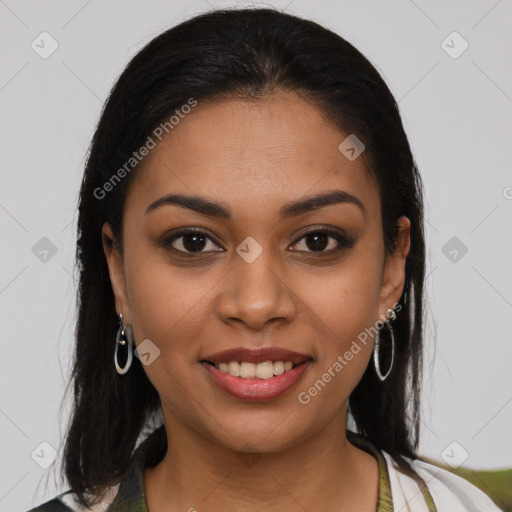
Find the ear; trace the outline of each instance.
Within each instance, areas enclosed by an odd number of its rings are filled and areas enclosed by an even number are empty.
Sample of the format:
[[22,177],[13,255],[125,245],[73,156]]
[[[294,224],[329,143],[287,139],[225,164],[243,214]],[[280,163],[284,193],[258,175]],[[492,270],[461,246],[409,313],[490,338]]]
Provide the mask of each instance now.
[[115,305],[117,314],[122,313],[124,324],[130,324],[130,312],[127,298],[123,259],[116,239],[109,223],[105,222],[102,228],[102,243],[108,266],[111,284],[115,300]]
[[394,249],[391,254],[387,253],[385,261],[379,307],[380,318],[385,318],[386,311],[391,308],[399,301],[404,287],[405,279],[405,263],[410,247],[410,221],[407,217],[403,216],[397,220],[397,230],[396,241]]

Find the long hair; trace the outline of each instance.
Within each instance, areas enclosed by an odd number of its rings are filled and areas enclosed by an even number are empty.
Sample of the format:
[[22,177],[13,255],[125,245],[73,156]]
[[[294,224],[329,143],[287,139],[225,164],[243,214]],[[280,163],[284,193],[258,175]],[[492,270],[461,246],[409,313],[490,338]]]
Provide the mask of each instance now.
[[271,9],[213,10],[188,20],[156,36],[131,60],[110,92],[91,143],[80,191],[76,264],[79,275],[76,339],[72,373],[73,407],[64,446],[64,474],[71,487],[85,506],[91,505],[90,496],[98,496],[108,487],[120,481],[130,465],[134,449],[148,420],[160,407],[159,396],[136,358],[128,374],[120,377],[114,369],[114,343],[118,322],[101,235],[102,223],[109,222],[122,249],[122,219],[126,193],[137,171],[137,164],[103,198],[101,190],[145,142],[156,127],[193,98],[197,101],[221,98],[258,99],[279,90],[296,91],[311,101],[343,132],[356,135],[366,146],[362,158],[379,187],[385,247],[390,252],[396,243],[397,219],[404,214],[411,222],[411,246],[406,261],[404,290],[400,299],[401,310],[393,324],[396,341],[394,370],[384,383],[379,381],[370,364],[350,397],[349,403],[358,431],[378,447],[398,459],[416,456],[419,435],[420,413],[419,401],[422,359],[425,246],[424,242],[422,184],[393,95],[376,69],[355,47],[338,35],[314,22]]

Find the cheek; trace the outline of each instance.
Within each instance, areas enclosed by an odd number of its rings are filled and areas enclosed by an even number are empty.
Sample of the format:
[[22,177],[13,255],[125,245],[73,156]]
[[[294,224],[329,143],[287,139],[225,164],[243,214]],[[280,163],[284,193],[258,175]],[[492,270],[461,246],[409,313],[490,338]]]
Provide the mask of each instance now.
[[379,263],[370,258],[354,253],[350,258],[337,268],[330,269],[328,273],[309,275],[303,274],[298,293],[304,303],[311,312],[311,320],[317,323],[317,327],[330,336],[331,342],[327,348],[331,346],[333,340],[336,340],[332,348],[342,350],[347,341],[354,338],[367,327],[374,324],[378,317],[381,272]]
[[126,262],[127,270],[127,289],[130,302],[130,309],[135,339],[137,343],[145,339],[150,339],[160,350],[160,355],[166,366],[185,369],[185,365],[195,363],[200,350],[198,334],[203,327],[205,319],[210,314],[207,310],[210,295],[215,283],[215,273],[206,271],[202,273],[188,269],[174,269],[160,257],[156,258],[151,251],[141,251],[134,253],[132,258]]
[[[369,363],[373,348],[373,334],[370,328],[374,324],[377,313],[377,304],[371,281],[367,292],[361,292],[361,281],[354,282],[352,287],[351,280],[341,279],[338,287],[334,278],[330,284],[331,292],[321,305],[320,310],[322,317],[317,330],[319,341],[315,356],[316,362],[308,376],[297,391],[297,399],[299,403],[308,408],[308,412],[318,424],[323,424],[335,411],[339,411],[361,379]],[[353,279],[357,280],[357,275],[352,274]]]
[[380,271],[380,260],[355,253],[342,266],[325,276],[318,276],[305,282],[302,294],[306,308],[310,313],[310,320],[315,326],[320,342],[317,346],[316,358],[317,363],[299,392],[306,392],[305,401],[310,399],[316,403],[313,408],[319,407],[318,414],[322,414],[320,404],[326,400],[341,404],[346,400],[361,378],[370,360],[373,348],[373,327],[378,318]]

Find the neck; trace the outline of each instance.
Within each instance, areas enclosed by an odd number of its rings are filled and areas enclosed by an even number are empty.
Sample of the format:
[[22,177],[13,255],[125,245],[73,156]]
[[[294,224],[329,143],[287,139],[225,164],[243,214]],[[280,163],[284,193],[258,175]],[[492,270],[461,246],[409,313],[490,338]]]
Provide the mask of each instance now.
[[263,509],[271,511],[284,509],[293,511],[316,510],[344,512],[342,511],[376,510],[378,490],[378,468],[376,460],[370,455],[353,446],[346,439],[346,408],[322,429],[323,430],[285,450],[271,453],[245,452],[232,450],[200,435],[171,414],[164,414],[168,449],[162,461],[156,467],[147,469],[144,476],[145,492],[149,510],[153,512],[176,510],[240,511],[249,512]]

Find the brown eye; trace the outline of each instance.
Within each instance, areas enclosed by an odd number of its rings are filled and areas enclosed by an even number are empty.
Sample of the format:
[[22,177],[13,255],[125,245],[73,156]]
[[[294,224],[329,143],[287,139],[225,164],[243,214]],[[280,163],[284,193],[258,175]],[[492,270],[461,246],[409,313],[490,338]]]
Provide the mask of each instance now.
[[355,241],[335,231],[326,229],[318,229],[307,232],[299,240],[292,245],[294,252],[308,252],[324,254],[340,250],[344,248],[349,248],[354,245]]
[[214,251],[218,251],[218,245],[214,243],[212,239],[204,232],[200,230],[187,229],[174,234],[170,237],[163,240],[161,245],[165,247],[171,246],[176,251],[184,253],[198,253]]

